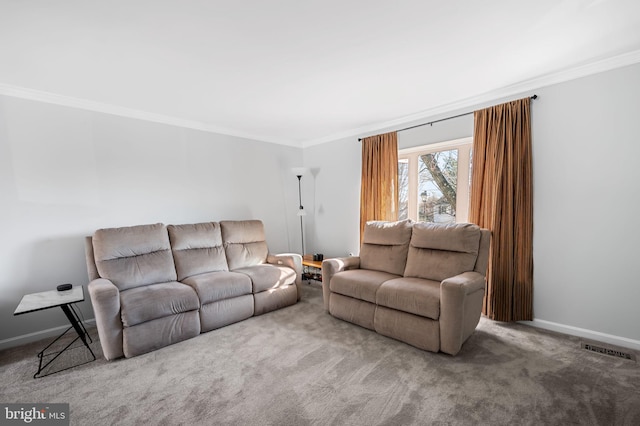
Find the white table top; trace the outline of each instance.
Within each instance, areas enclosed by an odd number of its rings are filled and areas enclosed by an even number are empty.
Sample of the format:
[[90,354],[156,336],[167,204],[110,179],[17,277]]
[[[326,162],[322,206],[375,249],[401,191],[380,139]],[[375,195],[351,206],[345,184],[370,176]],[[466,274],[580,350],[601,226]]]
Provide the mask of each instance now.
[[16,315],[49,308],[71,303],[79,302],[84,300],[84,293],[83,286],[73,286],[71,290],[61,291],[54,290],[30,294],[25,295],[22,299],[13,314]]

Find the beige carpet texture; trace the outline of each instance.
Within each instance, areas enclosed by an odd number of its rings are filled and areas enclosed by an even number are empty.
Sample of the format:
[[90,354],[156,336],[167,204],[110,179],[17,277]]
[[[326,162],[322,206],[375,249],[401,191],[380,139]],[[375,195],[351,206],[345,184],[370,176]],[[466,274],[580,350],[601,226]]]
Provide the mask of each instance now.
[[[509,425],[640,425],[640,367],[637,361],[591,352],[581,347],[582,339],[517,324],[505,324],[484,319],[456,357],[425,352],[325,314],[319,284],[305,285],[303,299],[295,305],[219,329],[139,357],[108,362],[102,356],[95,329],[89,329],[95,341],[91,346],[99,360],[34,380],[37,363],[36,353],[49,342],[45,341],[0,351],[0,403],[69,403],[71,425]],[[86,348],[78,348],[60,358],[58,367],[91,359]]]

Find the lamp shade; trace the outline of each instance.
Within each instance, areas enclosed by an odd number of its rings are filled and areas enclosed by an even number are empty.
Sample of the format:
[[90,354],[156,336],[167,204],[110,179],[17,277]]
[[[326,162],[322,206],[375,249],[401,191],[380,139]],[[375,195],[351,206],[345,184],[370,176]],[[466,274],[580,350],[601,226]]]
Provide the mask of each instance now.
[[307,173],[308,169],[305,167],[294,167],[291,169],[293,174],[297,176],[301,176]]

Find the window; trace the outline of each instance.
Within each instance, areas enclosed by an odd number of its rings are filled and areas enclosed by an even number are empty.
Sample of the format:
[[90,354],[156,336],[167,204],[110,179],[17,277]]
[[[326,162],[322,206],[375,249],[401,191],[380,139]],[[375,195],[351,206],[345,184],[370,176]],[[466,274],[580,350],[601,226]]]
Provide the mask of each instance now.
[[415,221],[442,223],[467,222],[468,216],[472,138],[462,139],[400,150],[398,154],[399,208],[399,219],[411,219]]

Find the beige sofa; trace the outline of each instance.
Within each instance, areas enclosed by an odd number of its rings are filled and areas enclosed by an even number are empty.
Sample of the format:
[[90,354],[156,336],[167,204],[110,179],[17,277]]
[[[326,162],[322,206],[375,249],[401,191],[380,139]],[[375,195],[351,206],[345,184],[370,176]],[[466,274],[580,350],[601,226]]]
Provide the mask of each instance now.
[[472,224],[441,225],[400,221],[396,222],[370,222],[366,225],[359,257],[329,259],[322,262],[324,307],[333,316],[353,323],[425,350],[436,352],[440,351],[453,355],[457,354],[466,340],[474,331],[480,318],[485,287],[485,279],[490,241],[490,232]]
[[97,230],[92,237],[86,237],[86,257],[90,281],[88,288],[95,315],[97,328],[105,358],[109,360],[124,356],[133,357],[239,321],[296,303],[301,297],[301,256],[293,254],[276,256],[269,254],[262,222],[255,220],[174,225],[155,224]]

